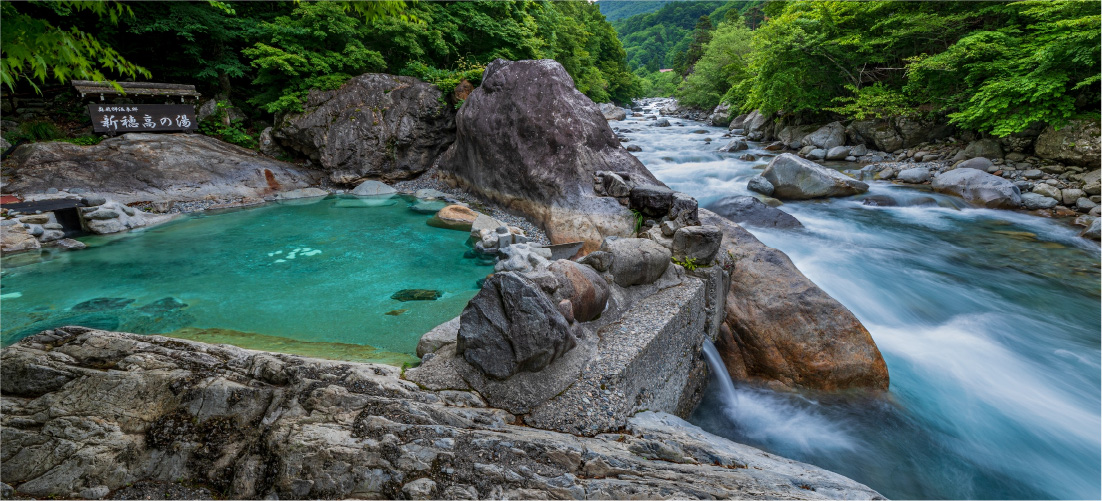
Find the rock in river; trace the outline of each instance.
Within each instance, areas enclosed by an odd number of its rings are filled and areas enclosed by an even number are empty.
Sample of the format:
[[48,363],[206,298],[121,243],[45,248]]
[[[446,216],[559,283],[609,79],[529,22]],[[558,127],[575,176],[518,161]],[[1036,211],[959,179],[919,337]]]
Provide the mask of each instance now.
[[976,169],[966,168],[953,170],[942,173],[933,179],[931,185],[935,191],[952,194],[960,197],[973,204],[988,208],[1017,209],[1021,204],[1020,190],[1010,181]]
[[622,287],[652,283],[664,274],[669,265],[672,256],[669,249],[651,240],[638,238],[609,238],[603,244],[601,250],[611,255],[611,263],[608,270],[612,275],[616,284]]
[[761,175],[774,186],[773,197],[781,199],[806,199],[839,196],[846,196],[862,193],[868,190],[868,184],[850,178],[839,172],[789,153],[785,153],[773,158]]
[[711,204],[707,209],[734,222],[746,225],[770,228],[799,228],[803,225],[793,216],[777,208],[771,207],[754,197],[748,196],[734,196],[721,199]]
[[546,232],[552,243],[584,242],[583,252],[596,250],[606,235],[628,236],[634,233],[634,218],[630,212],[613,198],[597,196],[592,185],[596,171],[609,171],[628,176],[634,184],[661,185],[636,158],[623,148],[596,104],[576,89],[573,81],[560,64],[550,60],[505,61],[497,59],[486,67],[481,86],[470,95],[458,112],[456,141],[440,159],[440,175],[447,181],[529,217]]

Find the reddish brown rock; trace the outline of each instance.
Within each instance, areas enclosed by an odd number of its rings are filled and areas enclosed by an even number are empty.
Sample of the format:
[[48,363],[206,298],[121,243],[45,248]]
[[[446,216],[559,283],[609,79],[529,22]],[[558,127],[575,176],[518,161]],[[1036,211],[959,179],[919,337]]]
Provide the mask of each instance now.
[[593,268],[567,260],[557,260],[549,266],[550,271],[556,275],[560,286],[556,294],[571,305],[573,318],[578,321],[585,322],[595,319],[604,311],[610,293],[608,284]]
[[886,365],[870,334],[850,311],[804,276],[781,251],[767,247],[738,225],[707,210],[700,210],[701,223],[718,226],[724,235],[721,252],[729,252],[734,259],[730,288],[726,300],[726,324],[732,337],[728,340],[720,339],[721,353],[733,377],[743,374],[745,378],[778,382],[788,387],[833,391],[856,388],[886,389],[890,380]]

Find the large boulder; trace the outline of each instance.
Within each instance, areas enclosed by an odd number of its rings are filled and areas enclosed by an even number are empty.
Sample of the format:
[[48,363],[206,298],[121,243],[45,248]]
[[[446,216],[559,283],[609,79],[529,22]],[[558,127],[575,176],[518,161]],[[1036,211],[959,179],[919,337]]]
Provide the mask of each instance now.
[[691,261],[699,266],[709,266],[717,255],[722,239],[722,234],[716,227],[708,225],[699,226],[688,226],[677,229],[672,237],[671,254],[674,259]]
[[883,120],[862,120],[852,122],[846,129],[851,142],[869,144],[873,145],[877,150],[891,152],[903,148],[904,139],[890,122]]
[[977,140],[969,143],[963,151],[963,155],[967,158],[971,158],[982,157],[990,159],[999,159],[1003,158],[1004,152],[1000,143],[997,139],[991,138]]
[[773,158],[761,175],[774,187],[773,197],[784,199],[806,199],[839,196],[847,196],[862,193],[868,190],[868,184],[850,178],[839,172],[822,166],[812,161],[801,158],[793,154],[785,153]]
[[742,126],[748,138],[755,141],[768,140],[772,139],[772,127],[770,127],[772,120],[771,116],[762,114],[759,110],[753,110],[743,121]]
[[10,169],[11,177],[4,187],[4,191],[24,194],[44,193],[50,188],[81,188],[88,194],[96,193],[121,202],[247,198],[263,197],[281,191],[307,187],[317,183],[317,174],[211,137],[195,134],[160,134],[131,133],[105,139],[94,146],[81,146],[64,142],[41,142],[22,145],[4,164]]
[[31,234],[27,230],[22,224],[9,220],[5,220],[6,224],[0,226],[0,251],[5,254],[37,249],[41,248],[41,243]]
[[649,239],[635,238],[611,238],[604,241],[601,250],[611,255],[611,262],[609,270],[616,284],[625,287],[652,283],[663,275],[670,263],[672,255],[669,249]]
[[719,200],[709,205],[707,209],[734,222],[750,226],[770,228],[798,228],[803,226],[796,218],[781,210],[767,205],[755,197],[747,196],[731,196]]
[[730,104],[726,103],[721,103],[713,109],[712,113],[708,116],[708,120],[713,126],[722,127],[726,127],[731,123],[730,110]]
[[505,379],[521,371],[538,372],[576,346],[577,338],[573,328],[538,285],[523,275],[513,272],[500,272],[493,275],[485,281],[481,290],[468,304],[462,313],[457,338],[456,352],[488,376],[499,379]]
[[903,117],[898,117],[892,120],[894,127],[902,141],[901,148],[910,148],[916,146],[921,143],[934,141],[948,136],[953,132],[954,128],[950,125],[939,123],[933,120],[926,120]]
[[803,137],[800,142],[804,146],[815,146],[821,149],[827,150],[844,145],[846,141],[845,128],[840,122],[832,122]]
[[791,148],[796,149],[802,145],[802,140],[809,134],[819,129],[819,127],[812,125],[804,125],[800,126],[790,125],[782,128],[776,135],[776,139],[782,142]]
[[639,161],[622,147],[595,103],[575,89],[573,81],[559,63],[549,60],[511,62],[497,59],[486,68],[481,86],[469,95],[457,118],[457,140],[440,159],[441,176],[449,182],[527,216],[544,229],[553,244],[583,241],[583,253],[596,250],[606,235],[628,236],[634,233],[635,221],[631,213],[613,198],[597,196],[592,182],[597,171],[609,171],[628,176],[634,184],[661,185]]
[[956,195],[975,205],[988,208],[1015,209],[1021,205],[1020,189],[1008,180],[976,169],[966,168],[959,168],[939,174],[932,180],[931,185],[935,191]]
[[569,302],[573,319],[580,322],[587,322],[596,318],[605,310],[609,297],[610,291],[608,283],[591,267],[566,259],[553,261],[547,269],[556,276],[558,288],[555,292],[555,297]]
[[455,119],[452,107],[443,104],[442,93],[436,86],[411,77],[371,73],[352,78],[338,89],[327,91],[312,90],[307,97],[304,112],[286,115],[272,134],[283,146],[305,156],[327,172],[333,182],[350,184],[361,178],[376,178],[391,181],[413,178],[426,171],[455,138]]
[[721,252],[729,252],[733,260],[730,285],[726,300],[726,326],[734,342],[724,344],[721,353],[731,370],[733,376],[757,380],[775,381],[787,387],[823,390],[837,390],[854,388],[887,389],[889,381],[886,365],[870,334],[851,312],[804,276],[782,252],[764,245],[740,226],[707,210],[700,210],[701,223],[717,226],[724,235]]
[[[402,378],[398,367],[307,358],[168,338],[67,328],[39,334],[3,349],[0,373],[4,450],[2,495],[6,498],[94,499],[108,494],[117,499],[323,499],[399,499],[426,496],[443,499],[532,498],[549,495],[558,498],[651,499],[675,497],[884,499],[874,491],[842,476],[712,435],[669,414],[630,413],[615,433],[586,437],[535,428],[504,410],[493,408],[476,391],[428,391]],[[668,360],[669,335],[657,339],[651,352]],[[575,417],[600,408],[594,404],[581,411],[574,407]],[[633,374],[646,374],[648,357]],[[585,388],[591,399],[602,392]]]
[[1044,158],[1086,167],[1098,167],[1102,160],[1102,145],[1100,145],[1100,126],[1098,120],[1074,120],[1058,130],[1049,125],[1038,137],[1033,147],[1037,155]]

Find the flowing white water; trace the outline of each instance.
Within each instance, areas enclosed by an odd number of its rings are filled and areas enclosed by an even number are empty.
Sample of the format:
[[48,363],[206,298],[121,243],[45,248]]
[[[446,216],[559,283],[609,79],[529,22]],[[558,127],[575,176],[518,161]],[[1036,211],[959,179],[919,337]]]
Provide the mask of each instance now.
[[[848,475],[894,498],[1100,498],[1102,431],[1102,365],[1098,245],[1079,238],[1067,224],[1019,213],[969,208],[958,199],[885,182],[872,182],[869,194],[888,195],[903,203],[920,196],[935,198],[938,207],[870,207],[860,204],[865,196],[787,203],[780,208],[797,217],[806,227],[798,230],[747,228],[766,244],[785,251],[801,271],[852,311],[867,326],[885,357],[893,382],[885,398],[779,393],[738,384],[727,390],[714,381],[692,420],[709,431]],[[725,130],[673,118],[674,127],[658,128],[638,119],[611,123],[643,151],[636,154],[658,178],[673,188],[696,196],[704,206],[727,195],[750,195],[746,183],[773,155],[753,143],[750,152],[719,153]],[[737,160],[744,153],[760,156],[758,161]]]

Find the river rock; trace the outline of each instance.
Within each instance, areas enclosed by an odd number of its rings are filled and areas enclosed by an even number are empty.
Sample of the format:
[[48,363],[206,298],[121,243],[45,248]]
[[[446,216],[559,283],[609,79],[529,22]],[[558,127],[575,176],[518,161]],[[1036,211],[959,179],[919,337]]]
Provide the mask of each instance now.
[[716,227],[707,225],[688,226],[677,229],[674,233],[672,240],[671,252],[672,256],[680,261],[692,261],[698,266],[707,266],[711,264],[718,252],[722,238],[722,234]]
[[379,181],[371,180],[366,180],[355,187],[351,192],[351,194],[359,196],[374,196],[393,195],[397,194],[397,190],[390,186]]
[[781,210],[770,206],[752,196],[734,196],[721,199],[711,204],[707,209],[734,222],[750,226],[773,228],[799,228],[803,226],[796,218]]
[[749,149],[747,143],[743,140],[737,139],[733,139],[717,151],[724,152],[735,152]]
[[930,170],[924,167],[916,167],[914,168],[905,169],[899,172],[896,178],[901,181],[912,184],[920,184],[930,180]]
[[418,357],[423,357],[427,354],[435,352],[441,347],[447,344],[456,343],[461,317],[456,317],[439,325],[421,336],[416,348],[416,353]]
[[1073,206],[1079,198],[1085,197],[1085,191],[1075,188],[1068,188],[1061,190],[1061,198],[1058,199],[1065,205],[1069,206]]
[[626,111],[613,103],[600,103],[599,108],[605,119],[609,121],[621,121],[626,119]]
[[177,215],[158,215],[137,211],[114,200],[110,200],[105,203],[94,207],[83,207],[78,209],[82,227],[86,232],[98,234],[110,234],[160,224],[174,219]]
[[818,148],[811,146],[807,147],[812,149],[806,153],[806,157],[811,160],[824,160],[826,156],[826,150]]
[[982,157],[992,159],[1002,159],[1004,154],[1000,142],[995,139],[988,138],[974,141],[968,144],[966,148],[963,150],[965,157],[969,158]]
[[642,150],[641,146],[635,145],[633,144],[626,147],[625,149],[630,152],[641,152]]
[[752,191],[768,196],[772,196],[774,191],[774,187],[770,182],[760,175],[755,175],[748,180],[747,188]]
[[347,183],[367,177],[391,181],[413,178],[428,170],[439,155],[445,151],[455,138],[455,115],[451,106],[441,106],[442,92],[435,86],[412,77],[370,73],[350,79],[338,89],[325,91],[313,90],[307,96],[303,112],[287,114],[272,134],[284,147],[307,157],[327,173],[332,182]]
[[729,125],[731,121],[730,112],[730,103],[721,103],[715,107],[710,115],[709,115],[707,120],[711,125],[719,127],[725,127]]
[[1100,131],[1099,120],[1073,120],[1058,130],[1050,125],[1038,136],[1034,146],[1036,154],[1042,158],[1055,160],[1060,162],[1092,168],[1102,163],[1102,146],[1100,146]]
[[731,270],[730,287],[726,300],[726,325],[737,341],[723,357],[731,365],[741,365],[746,378],[779,382],[786,387],[831,390],[854,388],[887,389],[889,381],[887,367],[872,337],[852,313],[804,276],[782,252],[765,246],[751,234],[736,224],[706,210],[701,210],[701,222],[717,226],[724,235],[721,251],[730,253],[734,264]]
[[826,160],[843,160],[850,155],[850,149],[845,146],[836,146],[828,150],[825,157]]
[[622,287],[652,283],[663,275],[670,263],[671,253],[669,249],[649,239],[633,238],[608,238],[603,243],[601,249],[611,255],[611,262],[609,270],[616,284]]
[[[473,391],[429,391],[402,379],[399,367],[330,361],[166,338],[69,328],[36,335],[2,350],[4,479],[20,495],[41,498],[74,498],[86,489],[105,486],[118,497],[161,498],[170,492],[182,499],[221,497],[231,499],[354,498],[399,499],[422,491],[404,488],[419,479],[432,478],[438,498],[528,498],[544,495],[577,498],[693,498],[707,495],[718,498],[843,498],[884,499],[877,492],[839,475],[719,438],[668,414],[640,413],[626,421],[621,433],[584,437],[523,426],[514,415],[489,406]],[[8,391],[49,374],[63,376],[37,396]],[[181,493],[189,485],[203,485],[210,489]]]
[[440,291],[428,289],[403,289],[392,294],[391,299],[392,299],[404,302],[411,301],[433,301],[439,298],[443,295]]
[[556,299],[567,300],[571,307],[572,317],[580,322],[587,322],[596,318],[605,310],[610,292],[608,283],[591,267],[568,260],[556,260],[550,264],[548,270],[557,277],[559,286],[554,295]]
[[664,186],[648,185],[637,186],[632,188],[629,196],[631,208],[647,216],[656,217],[662,217],[669,213],[672,206],[674,191]]
[[939,123],[935,120],[931,120],[917,119],[905,117],[894,117],[891,121],[894,128],[899,134],[902,140],[901,148],[911,148],[923,143],[931,142],[949,136],[954,130],[953,126]]
[[827,150],[844,145],[846,141],[845,128],[840,122],[833,122],[818,129],[802,138],[801,144],[805,146],[815,146],[820,149]]
[[1038,183],[1032,188],[1032,192],[1047,198],[1058,199],[1061,197],[1061,190],[1051,185],[1044,183]]
[[479,213],[467,207],[459,205],[449,205],[436,213],[435,217],[445,225],[450,228],[459,229],[470,231],[475,221],[479,215]]
[[872,195],[863,199],[862,204],[866,206],[877,207],[894,207],[899,205],[898,201],[891,197],[886,195]]
[[785,153],[773,158],[761,175],[774,186],[773,196],[782,199],[805,199],[838,196],[845,196],[862,193],[868,190],[868,185],[848,177],[836,171],[789,153]]
[[967,168],[979,170],[987,173],[991,167],[994,167],[994,163],[989,159],[985,157],[977,157],[961,161],[956,164],[955,168],[960,168],[962,169]]
[[5,254],[37,249],[41,248],[41,244],[22,224],[0,225],[0,251]]
[[596,250],[605,236],[634,234],[635,221],[630,211],[613,198],[597,196],[592,185],[596,171],[609,171],[628,175],[633,183],[661,185],[638,160],[623,148],[596,105],[575,88],[573,81],[559,63],[549,60],[511,62],[498,60],[487,66],[481,86],[472,93],[457,114],[457,140],[440,159],[440,174],[446,181],[528,217],[545,231],[553,244],[583,241],[583,253]]
[[538,251],[540,250],[525,243],[520,243],[511,245],[499,246],[499,251],[502,257],[495,265],[494,272],[529,272],[542,269],[548,267],[548,260],[549,256]]
[[846,129],[848,135],[854,143],[864,143],[874,145],[877,150],[891,152],[903,148],[904,140],[892,124],[885,120],[861,120],[852,122]]
[[537,372],[576,346],[577,337],[570,325],[550,299],[534,282],[520,274],[512,272],[496,273],[486,280],[481,290],[468,304],[462,314],[457,340],[456,352],[488,376],[504,380],[520,371]]
[[1023,206],[1028,210],[1043,209],[1049,209],[1054,207],[1059,203],[1056,199],[1047,197],[1036,193],[1026,193],[1021,195],[1020,199]]
[[746,116],[742,124],[742,128],[745,129],[746,134],[749,139],[755,141],[767,140],[771,139],[771,127],[769,126],[772,121],[772,117],[767,115],[762,114],[759,110],[755,110]]
[[663,117],[663,118],[658,119],[655,124],[655,126],[660,127],[667,127],[672,126],[670,122],[667,118]]
[[281,191],[311,186],[317,183],[318,175],[289,163],[278,161],[201,134],[163,134],[130,133],[107,139],[93,146],[81,146],[64,142],[39,142],[22,145],[5,163],[5,168],[10,168],[11,180],[4,189],[20,193],[43,193],[53,185],[82,186],[96,195],[84,195],[90,200],[104,196],[123,203],[143,201],[248,198],[260,198]]
[[63,238],[56,241],[57,247],[68,250],[81,250],[87,247],[84,243],[77,240],[72,239],[68,238]]
[[960,197],[971,203],[988,208],[1016,209],[1021,205],[1020,190],[1008,180],[975,169],[967,168],[963,169],[959,168],[938,175],[932,180],[931,185],[935,191],[952,194]]
[[1102,219],[1096,218],[1091,222],[1089,226],[1080,233],[1080,236],[1097,241],[1102,240]]
[[792,149],[799,149],[802,145],[802,139],[811,133],[819,129],[819,126],[809,125],[801,126],[785,126],[776,134],[776,138]]

